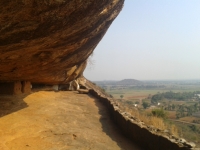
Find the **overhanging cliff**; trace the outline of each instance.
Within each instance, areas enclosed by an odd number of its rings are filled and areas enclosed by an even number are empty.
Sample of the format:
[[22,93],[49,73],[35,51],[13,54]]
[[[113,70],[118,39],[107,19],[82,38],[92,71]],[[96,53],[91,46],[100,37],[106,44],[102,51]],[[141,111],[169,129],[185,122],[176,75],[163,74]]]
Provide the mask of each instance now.
[[124,0],[103,0],[99,1],[95,0],[14,0],[1,0],[0,3],[0,82],[29,81],[35,83],[45,83],[52,84],[67,83],[81,75],[86,66],[87,59],[104,35],[114,19],[117,17],[123,6]]

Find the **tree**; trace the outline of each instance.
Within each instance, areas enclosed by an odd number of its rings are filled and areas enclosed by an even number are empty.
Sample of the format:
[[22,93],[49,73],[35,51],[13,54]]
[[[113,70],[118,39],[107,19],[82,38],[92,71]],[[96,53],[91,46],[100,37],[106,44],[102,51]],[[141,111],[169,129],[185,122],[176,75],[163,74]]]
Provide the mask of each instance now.
[[165,119],[167,117],[167,113],[162,109],[153,109],[152,111],[152,115],[158,117]]
[[124,96],[122,95],[120,95],[120,97],[122,100]]
[[135,104],[139,104],[141,102],[137,101],[136,100]]
[[176,107],[173,103],[172,106],[172,110],[175,110]]
[[194,107],[194,112],[197,112],[198,110],[198,103],[195,103],[193,107]]
[[187,106],[185,107],[187,110],[187,116],[191,116],[193,112],[193,110],[191,106]]
[[91,71],[93,69],[95,64],[95,60],[92,59],[94,53],[93,52],[87,60],[87,69],[88,67]]
[[158,93],[158,94],[152,96],[151,101],[151,103],[158,103],[158,101],[162,100],[163,96],[162,98],[162,94]]
[[[178,119],[182,117],[185,117],[184,108],[186,107],[183,105],[179,105],[177,110],[176,113],[176,118]],[[189,111],[188,109],[189,112],[192,110],[188,107]]]
[[143,102],[142,104],[145,110],[149,105],[147,102]]
[[129,105],[133,105],[134,104],[133,101],[129,100],[125,102]]
[[199,130],[196,125],[191,125],[189,126],[192,131],[195,132],[199,132]]

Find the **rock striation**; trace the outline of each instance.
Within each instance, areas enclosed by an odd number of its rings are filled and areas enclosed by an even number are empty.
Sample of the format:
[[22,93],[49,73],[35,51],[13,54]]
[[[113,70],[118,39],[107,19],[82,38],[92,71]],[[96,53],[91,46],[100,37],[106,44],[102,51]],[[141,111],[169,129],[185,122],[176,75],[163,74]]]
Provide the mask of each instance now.
[[81,75],[86,66],[88,58],[104,35],[111,24],[123,7],[124,0],[102,0],[100,1],[94,0],[20,0],[1,0],[0,3],[0,81],[3,82],[29,81],[33,83],[53,84],[68,83]]

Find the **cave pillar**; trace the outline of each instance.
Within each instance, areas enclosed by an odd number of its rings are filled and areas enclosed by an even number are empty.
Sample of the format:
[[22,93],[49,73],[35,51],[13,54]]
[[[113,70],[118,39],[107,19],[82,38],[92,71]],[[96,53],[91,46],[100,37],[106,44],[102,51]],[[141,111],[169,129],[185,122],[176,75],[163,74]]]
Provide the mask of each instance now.
[[27,81],[22,81],[21,83],[22,87],[21,91],[23,92],[21,93],[30,93],[31,91],[31,86],[32,88],[31,82]]
[[22,86],[20,81],[15,81],[17,82],[13,82],[13,93],[12,94],[16,95],[17,94],[21,94],[22,92]]

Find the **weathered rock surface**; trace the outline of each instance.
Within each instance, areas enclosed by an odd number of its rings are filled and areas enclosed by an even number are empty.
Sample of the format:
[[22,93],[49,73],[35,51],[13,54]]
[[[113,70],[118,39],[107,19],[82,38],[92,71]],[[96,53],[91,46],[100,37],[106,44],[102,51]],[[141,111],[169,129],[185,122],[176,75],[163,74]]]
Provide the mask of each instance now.
[[6,81],[10,82],[17,81],[28,81],[38,83],[49,83],[51,84],[66,83],[76,78],[81,75],[86,66],[86,61],[89,56],[102,38],[111,24],[122,8],[124,0],[103,0],[101,1],[93,0],[18,0],[10,1],[12,0],[1,0],[0,3],[0,81]]
[[[0,110],[0,150],[90,150],[137,150],[141,149],[128,139],[121,134],[116,126],[110,119],[107,109],[97,100],[87,95],[79,94],[76,92],[61,92],[39,91],[41,92],[36,92],[29,95],[5,96],[0,96],[0,99],[4,99],[8,103],[4,107],[0,107],[6,109],[6,111]],[[9,104],[14,106],[10,108]]]

